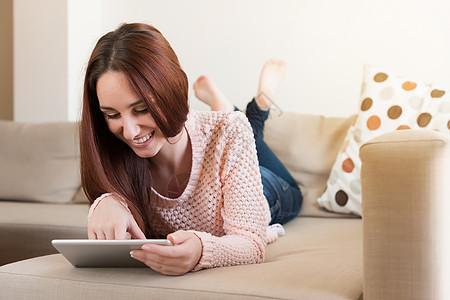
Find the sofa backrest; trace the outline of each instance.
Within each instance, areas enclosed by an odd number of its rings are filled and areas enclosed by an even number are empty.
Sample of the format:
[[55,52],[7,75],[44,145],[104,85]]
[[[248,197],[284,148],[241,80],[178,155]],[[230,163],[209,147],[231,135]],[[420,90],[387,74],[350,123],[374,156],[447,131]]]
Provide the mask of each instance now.
[[[79,159],[79,151],[76,128],[77,124],[73,122],[45,123],[38,124],[0,121],[0,137],[2,141],[0,145],[0,199],[7,200],[48,202],[57,203],[80,202],[88,202],[80,186]],[[316,200],[325,190],[328,177],[333,164],[347,132],[355,117],[351,116],[347,118],[326,118],[322,116],[289,112],[281,112],[273,110],[266,124],[265,131],[265,140],[273,151],[285,165],[299,184],[301,188],[304,199],[300,216],[342,217],[342,215],[327,212],[318,206]]]
[[0,121],[0,200],[27,201],[58,203],[70,203],[75,193],[80,188],[79,157],[78,143],[76,139],[76,123],[70,122],[48,123],[37,124],[6,121]]
[[273,110],[269,118],[266,123],[264,134],[264,139],[269,146],[295,178],[301,189],[304,198],[302,208],[299,216],[347,217],[350,216],[326,212],[325,210],[319,207],[316,200],[325,191],[328,178],[332,167],[336,159],[338,152],[342,145],[348,129],[354,120],[356,116],[351,116],[347,118],[328,118],[317,115],[303,114],[291,112],[282,112]]

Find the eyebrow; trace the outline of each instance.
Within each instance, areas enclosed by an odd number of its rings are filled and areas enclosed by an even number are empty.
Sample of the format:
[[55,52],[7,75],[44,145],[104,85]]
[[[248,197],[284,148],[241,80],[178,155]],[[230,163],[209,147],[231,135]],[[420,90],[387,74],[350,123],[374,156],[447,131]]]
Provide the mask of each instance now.
[[[144,101],[143,100],[139,100],[137,101],[132,103],[127,107],[130,108],[131,108],[140,104],[144,103]],[[117,110],[111,107],[104,106],[100,106],[100,109],[103,110],[115,110],[113,111]]]

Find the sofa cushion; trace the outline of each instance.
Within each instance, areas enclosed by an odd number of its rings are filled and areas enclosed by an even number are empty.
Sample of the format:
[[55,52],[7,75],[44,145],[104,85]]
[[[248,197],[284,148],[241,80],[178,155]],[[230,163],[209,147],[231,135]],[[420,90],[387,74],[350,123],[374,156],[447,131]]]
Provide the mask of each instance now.
[[87,238],[87,223],[88,205],[84,204],[59,204],[28,202],[6,201],[0,201],[0,265],[19,260],[57,252],[50,243],[52,239],[61,238]]
[[337,157],[327,183],[327,190],[318,200],[320,205],[331,211],[361,215],[361,183],[360,178],[361,162],[359,158],[359,149],[362,144],[371,139],[384,133],[405,129],[414,129],[437,130],[450,135],[450,91],[436,85],[424,83],[413,79],[400,77],[376,67],[365,66],[363,78],[363,83],[361,95],[360,110],[355,123],[349,129],[344,144]]
[[105,268],[75,268],[59,254],[41,257],[0,267],[1,299],[22,299],[30,295],[43,299],[122,299],[127,298],[142,299],[150,297],[154,299],[325,299],[359,299],[362,293],[362,228],[360,219],[342,219],[308,218],[297,218],[286,225],[286,235],[267,247],[265,263],[259,264],[208,269],[176,277],[165,276],[146,268],[127,268],[123,269]]
[[76,143],[76,123],[69,122],[36,124],[28,123],[20,123],[8,121],[0,121],[0,137],[2,141],[0,145],[0,199],[23,201],[35,201],[57,203],[69,203],[80,185],[78,145]]
[[72,199],[72,203],[89,203],[89,202],[83,188],[81,187],[80,187]]
[[334,214],[326,211],[319,206],[316,199],[326,190],[326,183],[332,167],[343,141],[347,131],[354,119],[354,115],[347,118],[328,118],[317,115],[302,114],[293,112],[286,112],[272,111],[270,116],[266,123],[264,134],[264,139],[272,150],[286,167],[300,186],[303,197],[303,204],[299,216],[345,217],[345,215]]

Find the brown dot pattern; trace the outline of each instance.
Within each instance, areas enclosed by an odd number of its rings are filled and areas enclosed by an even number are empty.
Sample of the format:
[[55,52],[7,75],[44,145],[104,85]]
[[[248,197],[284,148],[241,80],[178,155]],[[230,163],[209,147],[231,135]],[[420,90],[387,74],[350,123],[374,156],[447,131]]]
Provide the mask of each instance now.
[[388,77],[389,76],[385,73],[379,72],[381,73],[377,73],[374,77],[374,81],[379,83],[382,82],[386,81]]
[[344,206],[346,205],[348,201],[348,197],[347,193],[342,190],[340,190],[336,193],[335,198],[335,200],[338,205],[340,206]]
[[396,119],[400,117],[402,113],[402,108],[400,106],[396,105],[395,105],[391,107],[390,107],[387,113],[389,118],[392,119]]
[[431,97],[434,98],[439,98],[445,95],[445,91],[437,89],[435,89],[431,91]]
[[362,144],[379,135],[388,132],[398,130],[423,129],[434,130],[450,134],[450,95],[441,87],[414,80],[407,80],[373,67],[366,67],[362,86],[360,111],[347,134],[345,147],[341,148],[332,170],[335,180],[328,182],[327,190],[319,200],[321,205],[332,211],[361,214],[360,171],[361,162],[359,158],[359,149]]
[[370,109],[373,103],[373,100],[370,98],[365,98],[362,103],[361,106],[361,111],[366,111]]
[[427,113],[423,113],[418,116],[417,121],[418,126],[423,128],[428,126],[432,118],[431,114]]

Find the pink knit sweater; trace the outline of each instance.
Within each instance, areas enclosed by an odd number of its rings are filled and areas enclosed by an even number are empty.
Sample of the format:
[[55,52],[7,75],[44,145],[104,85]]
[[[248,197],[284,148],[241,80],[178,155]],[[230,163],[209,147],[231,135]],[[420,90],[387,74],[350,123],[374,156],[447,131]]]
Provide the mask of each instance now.
[[[277,233],[267,230],[270,219],[270,213],[267,201],[264,197],[252,129],[245,115],[240,112],[218,112],[190,111],[186,125],[192,147],[192,169],[186,189],[178,198],[167,198],[152,189],[150,220],[156,220],[152,226],[156,233],[164,236],[177,230],[188,230],[194,233],[202,240],[203,252],[200,260],[194,270],[214,267],[258,263],[264,260],[265,248],[267,244],[277,239]],[[90,214],[96,206],[92,205]]]

